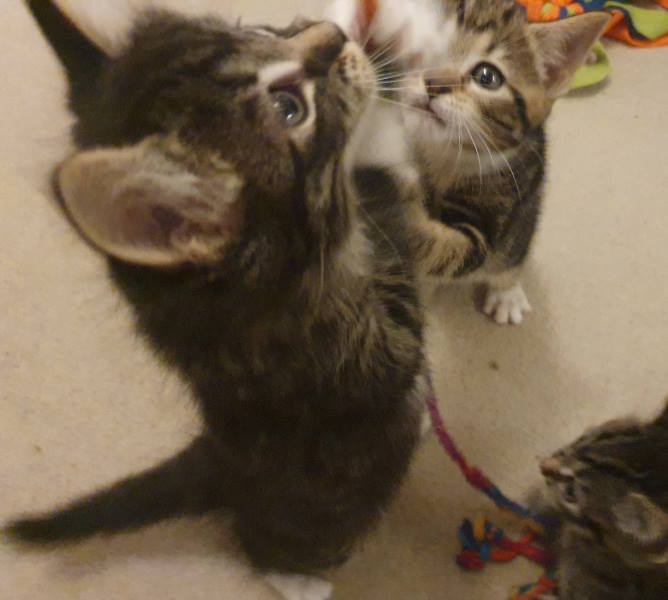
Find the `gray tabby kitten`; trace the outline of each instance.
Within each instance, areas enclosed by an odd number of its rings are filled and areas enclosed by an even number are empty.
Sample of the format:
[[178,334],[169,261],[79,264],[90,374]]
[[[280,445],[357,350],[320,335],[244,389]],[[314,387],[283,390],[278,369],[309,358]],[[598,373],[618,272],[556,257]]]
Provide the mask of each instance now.
[[647,425],[630,420],[610,422],[589,432],[542,463],[541,469],[546,479],[553,498],[564,519],[558,545],[560,599],[565,600],[665,600],[668,596],[668,403],[662,415]]
[[[570,80],[610,18],[606,13],[592,13],[547,24],[527,24],[525,15],[513,0],[378,0],[374,19],[365,25],[363,12],[355,9],[360,0],[335,0],[329,12],[345,28],[370,41],[375,61],[383,72],[380,81],[394,108],[376,121],[377,132],[360,150],[360,160],[397,165],[412,161],[426,190],[426,201],[418,200],[412,205],[415,249],[421,273],[431,285],[459,281],[475,281],[489,284],[484,311],[501,324],[522,322],[524,313],[531,308],[519,281],[520,270],[527,257],[539,218],[545,174],[546,147],[544,125],[555,99],[567,90]],[[400,121],[403,134],[388,133]]]
[[311,576],[346,560],[356,541],[375,523],[403,479],[419,438],[426,382],[422,338],[422,313],[418,303],[399,189],[379,170],[351,171],[345,159],[351,136],[370,98],[365,83],[374,74],[361,49],[332,24],[299,22],[284,30],[233,27],[215,19],[188,19],[158,11],[140,18],[123,53],[111,58],[86,39],[49,1],[37,0],[27,3],[67,70],[78,151],[59,168],[56,179],[66,213],[84,237],[109,257],[112,277],[135,310],[138,327],[159,356],[187,379],[203,416],[202,433],[173,458],[53,512],[16,521],[7,529],[17,540],[37,544],[55,543],[138,528],[168,518],[224,509],[234,514],[237,534],[250,559],[288,599],[321,600],[330,596],[330,585]]

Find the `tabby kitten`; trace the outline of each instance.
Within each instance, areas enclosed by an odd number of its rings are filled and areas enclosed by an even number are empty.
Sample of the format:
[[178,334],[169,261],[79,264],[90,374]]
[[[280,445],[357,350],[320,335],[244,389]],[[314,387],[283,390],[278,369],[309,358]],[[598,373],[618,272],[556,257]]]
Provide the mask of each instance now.
[[[378,134],[360,149],[361,162],[414,163],[426,190],[426,203],[414,203],[412,219],[421,274],[433,284],[465,280],[488,283],[484,312],[501,324],[519,323],[531,308],[518,278],[539,220],[545,169],[546,140],[543,127],[555,99],[567,90],[572,76],[608,22],[607,13],[592,13],[548,24],[527,24],[524,12],[511,0],[377,0],[371,3],[354,0],[335,0],[328,13],[348,30],[368,40],[381,71],[380,81],[391,102],[400,104],[378,123]],[[396,150],[394,157],[387,149],[401,144],[396,135],[387,132],[401,120],[406,147]],[[357,7],[377,5],[372,19]]]
[[560,598],[564,600],[664,600],[668,589],[668,403],[662,415],[648,425],[633,421],[613,421],[593,430],[541,463],[541,468],[556,504],[563,516],[563,524],[558,547]]
[[93,46],[48,2],[35,0],[30,6],[70,76],[70,104],[78,119],[74,133],[80,149],[58,170],[57,179],[65,210],[83,236],[109,257],[113,279],[134,307],[139,328],[161,357],[186,377],[203,414],[203,432],[186,448],[164,463],[51,513],[14,522],[7,531],[21,541],[44,544],[133,529],[175,516],[228,508],[235,514],[237,534],[255,567],[276,574],[269,580],[289,598],[316,599],[329,597],[330,584],[291,573],[312,575],[345,561],[354,543],[373,525],[404,477],[419,436],[426,384],[422,342],[422,315],[415,290],[398,188],[381,171],[350,172],[345,159],[350,137],[370,98],[363,84],[373,73],[361,49],[332,24],[299,22],[285,30],[231,27],[216,19],[193,20],[157,11],[141,17],[125,50],[114,59]]

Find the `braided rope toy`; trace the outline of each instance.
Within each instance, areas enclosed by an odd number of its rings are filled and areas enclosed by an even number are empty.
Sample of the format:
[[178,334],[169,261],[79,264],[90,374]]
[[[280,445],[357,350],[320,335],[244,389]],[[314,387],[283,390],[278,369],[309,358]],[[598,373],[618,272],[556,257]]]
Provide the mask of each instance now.
[[547,550],[536,546],[533,542],[547,531],[556,528],[555,522],[509,499],[478,468],[470,466],[447,431],[437,405],[437,400],[432,386],[427,401],[427,405],[435,434],[447,454],[457,465],[469,484],[492,500],[497,507],[503,511],[512,513],[520,518],[527,531],[520,539],[514,540],[506,536],[502,530],[496,527],[479,514],[473,522],[466,518],[460,527],[458,534],[462,549],[457,558],[457,563],[466,570],[482,570],[487,562],[508,562],[519,556],[523,556],[536,563],[544,566],[548,569],[538,582],[515,589],[509,600],[532,600],[557,589],[557,583],[549,569],[555,560]]
[[[470,485],[490,498],[501,510],[510,512],[521,518],[528,531],[518,540],[513,540],[506,536],[502,530],[495,527],[482,516],[478,515],[473,523],[469,520],[465,520],[459,530],[459,538],[463,549],[457,558],[457,563],[463,568],[469,570],[481,570],[488,561],[508,562],[521,555],[548,568],[553,562],[553,557],[545,550],[532,544],[535,539],[557,525],[549,519],[532,511],[509,499],[478,469],[469,465],[446,430],[443,420],[438,409],[436,397],[430,381],[430,391],[427,402],[433,428],[444,450],[457,465]],[[538,583],[520,587],[513,592],[510,600],[533,600],[556,589],[557,583],[548,571],[541,578]],[[357,18],[362,30],[367,30],[366,50],[370,50],[374,44],[371,38],[371,26],[377,10],[377,0],[359,0]]]

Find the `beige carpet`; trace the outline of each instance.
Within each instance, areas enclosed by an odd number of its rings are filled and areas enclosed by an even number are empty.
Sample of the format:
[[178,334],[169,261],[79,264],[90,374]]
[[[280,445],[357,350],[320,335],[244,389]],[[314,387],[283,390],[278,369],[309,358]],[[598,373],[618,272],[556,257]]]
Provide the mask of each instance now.
[[[536,310],[521,328],[497,328],[474,310],[469,289],[449,291],[432,307],[430,350],[442,406],[451,429],[465,452],[511,494],[522,499],[540,483],[535,460],[580,433],[587,426],[617,414],[655,412],[668,390],[668,127],[666,117],[668,49],[634,50],[615,44],[609,46],[614,69],[611,83],[595,93],[575,95],[560,102],[551,125],[551,174],[544,219],[525,285]],[[55,61],[18,0],[3,0],[0,10],[0,205],[0,521],[22,511],[44,509],[166,457],[198,429],[195,414],[180,384],[156,362],[133,333],[127,308],[107,282],[103,261],[80,242],[57,211],[48,189],[49,169],[67,151],[66,132],[69,119],[63,105],[64,82]],[[0,544],[0,600],[268,600],[273,597],[237,555],[224,526],[206,520],[180,522],[48,554],[22,553]],[[510,585],[535,577],[534,569],[522,562],[471,575],[460,572],[453,563],[459,519],[489,504],[469,489],[432,438],[418,455],[410,479],[381,526],[345,567],[333,575],[337,600],[503,600]],[[224,6],[231,15],[241,5],[247,13],[286,20],[308,1],[172,2],[171,4]],[[70,0],[69,5],[99,4]]]

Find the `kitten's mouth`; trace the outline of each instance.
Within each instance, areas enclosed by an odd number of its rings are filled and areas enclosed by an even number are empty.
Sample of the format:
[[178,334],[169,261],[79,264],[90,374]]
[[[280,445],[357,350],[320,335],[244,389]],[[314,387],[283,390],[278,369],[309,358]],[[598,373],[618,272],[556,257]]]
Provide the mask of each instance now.
[[418,100],[411,103],[412,107],[424,116],[429,122],[436,121],[441,126],[448,126],[448,121],[443,112],[438,110],[433,100],[421,101],[423,100]]
[[442,117],[442,116],[438,114],[430,102],[424,110],[424,112],[439,123],[440,124],[445,126],[446,122]]

